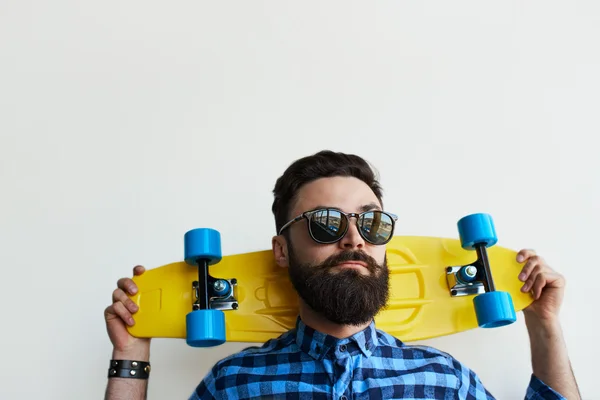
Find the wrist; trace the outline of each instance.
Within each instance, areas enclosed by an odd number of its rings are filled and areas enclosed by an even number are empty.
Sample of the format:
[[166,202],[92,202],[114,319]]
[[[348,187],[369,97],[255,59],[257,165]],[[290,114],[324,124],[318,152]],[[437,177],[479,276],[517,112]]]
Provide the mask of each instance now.
[[148,362],[150,355],[150,345],[146,343],[128,347],[123,349],[113,348],[112,359],[117,360],[126,360],[143,361]]
[[560,330],[560,321],[558,316],[542,317],[534,313],[524,312],[525,322],[528,328],[533,328],[552,331],[556,330]]

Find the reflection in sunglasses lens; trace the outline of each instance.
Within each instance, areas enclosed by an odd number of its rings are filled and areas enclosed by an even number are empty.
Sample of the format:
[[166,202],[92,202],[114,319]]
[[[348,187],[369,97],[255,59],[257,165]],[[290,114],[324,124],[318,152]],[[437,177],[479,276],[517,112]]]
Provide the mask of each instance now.
[[383,243],[388,240],[392,232],[392,220],[388,215],[378,211],[366,212],[359,221],[359,227],[366,240],[376,244]]
[[313,236],[318,240],[324,242],[331,242],[337,240],[344,231],[345,231],[347,222],[346,218],[338,210],[321,210],[313,214],[310,222],[310,226]]
[[[335,242],[346,231],[348,222],[347,218],[339,210],[325,209],[313,213],[309,222],[312,234],[316,240],[326,243]],[[359,218],[357,222],[361,235],[369,242],[375,244],[380,244],[386,242],[390,237],[392,233],[393,222],[390,216],[380,211],[371,211],[365,213]]]

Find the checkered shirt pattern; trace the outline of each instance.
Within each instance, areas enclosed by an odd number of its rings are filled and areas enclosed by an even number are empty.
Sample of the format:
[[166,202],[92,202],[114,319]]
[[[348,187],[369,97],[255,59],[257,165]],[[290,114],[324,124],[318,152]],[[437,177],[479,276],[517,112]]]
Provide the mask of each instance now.
[[[251,347],[225,358],[217,363],[191,394],[190,400],[211,399],[246,399],[257,398],[280,399],[394,399],[494,399],[474,372],[448,354],[430,347],[407,345],[396,338],[376,328],[374,322],[364,330],[348,338],[340,339],[319,332],[306,325],[298,317],[295,328],[259,347]],[[565,399],[532,374],[524,399],[529,400]]]

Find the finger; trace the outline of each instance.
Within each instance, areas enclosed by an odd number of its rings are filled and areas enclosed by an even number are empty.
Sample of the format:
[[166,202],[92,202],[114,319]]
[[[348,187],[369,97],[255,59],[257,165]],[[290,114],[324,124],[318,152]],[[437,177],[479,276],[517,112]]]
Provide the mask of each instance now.
[[530,258],[536,255],[535,251],[532,249],[521,249],[517,254],[516,258],[519,263],[524,262]]
[[560,288],[565,286],[565,281],[564,277],[560,274],[548,268],[543,268],[539,275],[544,275],[545,283],[544,288]]
[[106,308],[104,312],[104,314],[107,320],[112,318],[112,317],[116,315],[112,304]]
[[530,272],[529,275],[521,289],[522,292],[527,292],[531,290],[538,274],[540,274],[541,270],[541,265],[536,263]]
[[537,265],[541,265],[543,263],[543,259],[542,258],[536,255],[528,259],[527,263],[524,266],[521,271],[518,278],[522,281],[525,282],[529,277]]
[[138,276],[144,273],[145,271],[145,267],[141,266],[142,265],[138,265],[133,268],[133,274],[137,276]]
[[113,309],[116,315],[118,315],[124,322],[130,326],[133,326],[135,322],[131,314],[125,307],[122,303],[118,302],[113,304]]
[[134,281],[130,278],[122,278],[117,281],[117,287],[122,290],[125,291],[131,295],[137,293],[137,286]]
[[127,307],[127,308],[130,312],[134,313],[138,311],[138,307],[127,295],[124,291],[120,289],[116,289],[113,293],[112,299],[114,304],[119,303],[120,303]]
[[536,300],[540,298],[543,289],[546,285],[547,281],[547,275],[543,273],[541,273],[536,276],[536,279],[532,286],[532,290],[535,301]]

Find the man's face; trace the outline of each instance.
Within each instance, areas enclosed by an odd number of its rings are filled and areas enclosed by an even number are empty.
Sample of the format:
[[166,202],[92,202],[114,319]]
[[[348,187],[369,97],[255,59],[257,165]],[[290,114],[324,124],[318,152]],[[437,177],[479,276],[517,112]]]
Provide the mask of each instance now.
[[[320,244],[312,240],[308,231],[306,218],[292,225],[289,232],[288,255],[289,272],[292,283],[302,299],[314,310],[320,313],[329,320],[338,324],[359,325],[369,322],[387,302],[389,294],[389,272],[387,266],[384,246],[375,246],[365,241],[360,235],[356,226],[356,219],[351,217],[347,234],[339,241],[333,244]],[[347,177],[320,178],[302,187],[292,208],[290,215],[294,217],[306,211],[321,207],[333,207],[345,212],[361,212],[366,205],[373,209],[381,209],[381,205],[372,190],[359,179]]]

